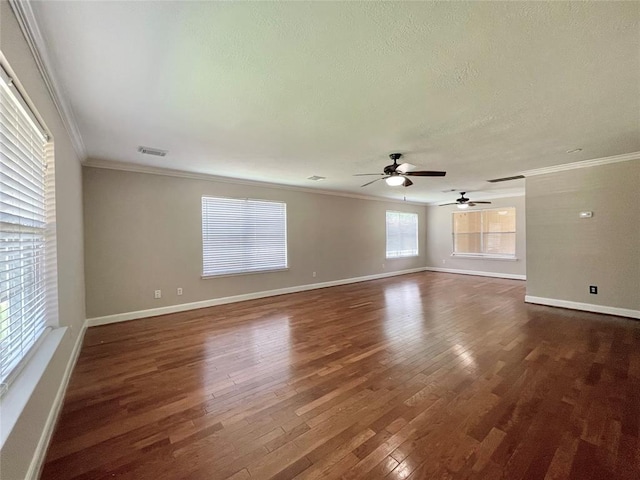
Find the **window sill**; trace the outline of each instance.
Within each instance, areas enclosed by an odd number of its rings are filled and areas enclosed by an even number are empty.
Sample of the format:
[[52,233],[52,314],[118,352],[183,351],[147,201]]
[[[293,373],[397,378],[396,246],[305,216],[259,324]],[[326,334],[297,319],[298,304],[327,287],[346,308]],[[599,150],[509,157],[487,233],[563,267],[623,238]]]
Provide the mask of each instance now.
[[419,257],[419,253],[415,255],[396,256],[390,257],[385,257],[387,261],[388,260],[402,259],[413,258],[417,258]]
[[465,254],[451,253],[451,257],[463,258],[468,259],[492,260],[505,261],[516,261],[520,260],[517,257],[513,256],[488,255],[469,254]]
[[6,441],[43,376],[62,340],[67,328],[63,327],[55,329],[45,334],[46,336],[27,363],[0,399],[0,408],[2,412],[2,429],[0,429],[0,449]]

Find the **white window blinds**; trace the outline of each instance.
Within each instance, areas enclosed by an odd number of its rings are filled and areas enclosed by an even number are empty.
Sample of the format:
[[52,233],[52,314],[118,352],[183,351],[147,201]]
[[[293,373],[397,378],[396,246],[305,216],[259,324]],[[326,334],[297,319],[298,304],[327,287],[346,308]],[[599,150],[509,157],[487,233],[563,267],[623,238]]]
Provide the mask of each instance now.
[[4,69],[0,68],[0,318],[0,382],[5,382],[34,345],[47,326],[57,321],[57,308],[51,308],[55,303],[55,279],[51,280],[51,268],[55,268],[55,254],[51,255],[52,241],[55,248],[53,194],[53,161],[52,146]]
[[287,248],[286,203],[258,200],[209,197],[204,196],[202,200],[203,269],[203,276],[210,276],[279,270],[287,268]]
[[414,256],[418,256],[418,215],[414,213],[410,213],[393,211],[386,211],[386,258],[392,258]]

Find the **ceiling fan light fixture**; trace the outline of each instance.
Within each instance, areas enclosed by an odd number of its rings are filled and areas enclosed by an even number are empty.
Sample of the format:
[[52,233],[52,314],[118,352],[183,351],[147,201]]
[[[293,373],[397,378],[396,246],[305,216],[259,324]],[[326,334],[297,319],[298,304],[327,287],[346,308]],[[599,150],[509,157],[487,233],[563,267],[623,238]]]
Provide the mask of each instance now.
[[389,155],[394,164],[385,166],[381,174],[377,173],[355,174],[353,176],[379,176],[378,178],[360,186],[365,187],[378,181],[384,179],[389,186],[401,186],[408,187],[414,184],[407,176],[426,177],[441,177],[447,174],[443,171],[432,171],[414,170],[415,166],[407,163],[398,165],[397,161],[402,157],[402,153],[393,153]]
[[405,181],[404,177],[403,177],[399,175],[394,175],[385,179],[385,182],[390,186],[399,186],[403,185]]
[[461,203],[457,205],[457,208],[460,209],[465,209],[469,208],[469,204],[467,203]]

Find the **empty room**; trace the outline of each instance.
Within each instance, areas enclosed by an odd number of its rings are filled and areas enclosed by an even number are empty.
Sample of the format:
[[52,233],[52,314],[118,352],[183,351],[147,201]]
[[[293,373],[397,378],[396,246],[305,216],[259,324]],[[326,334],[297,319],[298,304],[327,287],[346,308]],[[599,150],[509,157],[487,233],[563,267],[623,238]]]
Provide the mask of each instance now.
[[430,2],[50,1],[0,0],[0,479],[5,480],[179,480],[444,479],[637,480],[640,476],[640,77],[640,2]]

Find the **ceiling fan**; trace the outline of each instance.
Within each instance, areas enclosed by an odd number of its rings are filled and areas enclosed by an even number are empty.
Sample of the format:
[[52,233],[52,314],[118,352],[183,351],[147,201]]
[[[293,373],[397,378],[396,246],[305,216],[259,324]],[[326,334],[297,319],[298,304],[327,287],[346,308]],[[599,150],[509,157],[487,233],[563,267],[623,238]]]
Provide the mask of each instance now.
[[407,163],[399,164],[396,162],[402,157],[402,153],[393,153],[388,156],[394,161],[392,165],[385,166],[383,170],[384,173],[360,174],[353,175],[356,176],[379,175],[381,177],[360,186],[364,187],[376,182],[376,181],[384,179],[387,184],[391,186],[401,186],[408,187],[414,183],[406,176],[425,176],[438,177],[445,176],[447,172],[439,171],[408,171],[415,166]]
[[492,204],[488,201],[479,201],[471,202],[469,198],[465,197],[466,192],[461,192],[461,197],[455,200],[455,202],[443,204],[440,204],[440,206],[455,205],[460,209],[464,209],[474,206],[478,204]]

